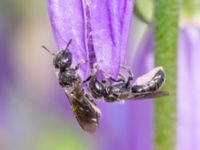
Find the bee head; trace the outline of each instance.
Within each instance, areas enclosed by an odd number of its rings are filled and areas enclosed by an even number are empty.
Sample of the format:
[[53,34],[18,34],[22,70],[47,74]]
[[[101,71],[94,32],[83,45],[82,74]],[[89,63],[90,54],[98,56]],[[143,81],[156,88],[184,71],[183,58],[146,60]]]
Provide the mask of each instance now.
[[54,56],[53,61],[54,66],[56,69],[65,70],[65,68],[67,68],[71,66],[72,62],[72,54],[69,50],[68,48],[71,42],[72,42],[72,38],[67,44],[66,48],[65,49],[60,51],[56,54],[52,52],[47,48],[43,45],[42,44],[42,48],[43,48],[52,55]]
[[60,69],[62,70],[71,66],[72,62],[72,56],[71,52],[67,49],[63,50],[62,50],[57,53],[54,57],[53,62],[54,66],[56,69]]

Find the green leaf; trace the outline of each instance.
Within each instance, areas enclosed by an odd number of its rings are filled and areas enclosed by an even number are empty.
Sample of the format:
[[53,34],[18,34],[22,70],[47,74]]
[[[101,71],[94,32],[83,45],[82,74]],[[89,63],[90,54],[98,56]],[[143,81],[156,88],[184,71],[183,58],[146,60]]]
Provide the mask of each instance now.
[[154,0],[154,22],[153,20],[154,34],[155,58],[156,66],[163,66],[165,70],[167,77],[163,90],[169,91],[170,95],[171,96],[160,98],[160,100],[155,101],[155,130],[154,128],[155,134],[155,150],[172,150],[176,148],[176,90],[176,72],[177,68],[176,64],[177,54],[177,50],[178,28],[178,24],[179,2],[176,0]]

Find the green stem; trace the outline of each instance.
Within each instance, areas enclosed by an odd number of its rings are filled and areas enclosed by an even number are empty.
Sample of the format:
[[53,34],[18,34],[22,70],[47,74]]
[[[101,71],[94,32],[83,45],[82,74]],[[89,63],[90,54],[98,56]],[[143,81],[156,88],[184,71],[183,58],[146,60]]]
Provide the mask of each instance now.
[[178,27],[178,22],[179,2],[176,0],[154,0],[154,22],[153,20],[154,26],[154,42],[156,66],[160,65],[164,67],[167,77],[163,90],[169,91],[170,95],[171,96],[160,98],[160,100],[155,101],[155,150],[175,150],[176,142],[176,80],[176,74],[177,66],[176,68],[177,49]]

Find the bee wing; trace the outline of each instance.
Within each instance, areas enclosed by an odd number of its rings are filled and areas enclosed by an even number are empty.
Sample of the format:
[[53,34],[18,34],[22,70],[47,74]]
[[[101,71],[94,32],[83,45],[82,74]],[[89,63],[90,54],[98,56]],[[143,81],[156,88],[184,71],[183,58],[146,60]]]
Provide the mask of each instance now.
[[83,130],[89,133],[95,133],[99,126],[99,120],[101,112],[100,111],[95,105],[89,98],[89,96],[85,95],[84,95],[79,98],[76,97],[76,95],[67,93],[66,96],[67,96],[69,101],[71,105],[72,110],[79,124]]
[[163,91],[156,91],[154,92],[145,92],[135,93],[131,93],[127,99],[130,100],[137,100],[151,98],[156,98],[164,96],[169,96],[169,92]]

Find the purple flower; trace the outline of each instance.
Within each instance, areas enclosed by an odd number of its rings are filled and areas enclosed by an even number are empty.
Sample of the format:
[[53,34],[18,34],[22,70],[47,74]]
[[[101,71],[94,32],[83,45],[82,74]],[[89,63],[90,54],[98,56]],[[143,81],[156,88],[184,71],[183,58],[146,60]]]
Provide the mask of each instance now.
[[70,49],[73,55],[74,63],[77,64],[81,59],[90,61],[86,65],[82,67],[82,71],[81,74],[83,75],[87,74],[91,66],[96,62],[100,62],[100,68],[106,72],[113,75],[117,75],[119,71],[119,65],[123,62],[127,43],[129,29],[132,13],[134,0],[122,0],[118,1],[114,0],[61,0],[49,0],[48,2],[50,18],[53,30],[54,35],[59,49],[65,49],[67,42],[71,39],[73,39]]
[[179,43],[178,60],[178,81],[177,98],[178,102],[177,113],[177,150],[189,150],[193,149],[196,150],[200,149],[200,116],[200,93],[199,95],[200,87],[200,66],[199,68],[200,62],[200,28],[197,24],[191,23],[181,28],[180,33]]
[[[94,62],[104,61],[100,64],[101,69],[116,76],[119,71],[119,66],[123,63],[125,54],[131,17],[133,12],[133,6],[134,0],[122,0],[118,1],[112,0],[96,0],[92,1],[64,0],[49,0],[49,12],[54,35],[59,49],[65,48],[69,39],[74,39],[69,49],[72,51],[75,64],[82,59],[89,60],[88,64],[82,68],[82,73],[87,74],[87,73]],[[102,144],[96,146],[100,149],[136,149],[134,150],[144,149],[148,150],[153,148],[153,134],[152,125],[153,109],[151,101],[127,103],[123,105],[109,105],[98,104],[104,114],[102,118],[98,134],[100,143],[106,141]],[[150,70],[153,66],[152,44],[151,33],[147,37],[146,41],[141,47],[133,66],[135,78]]]

